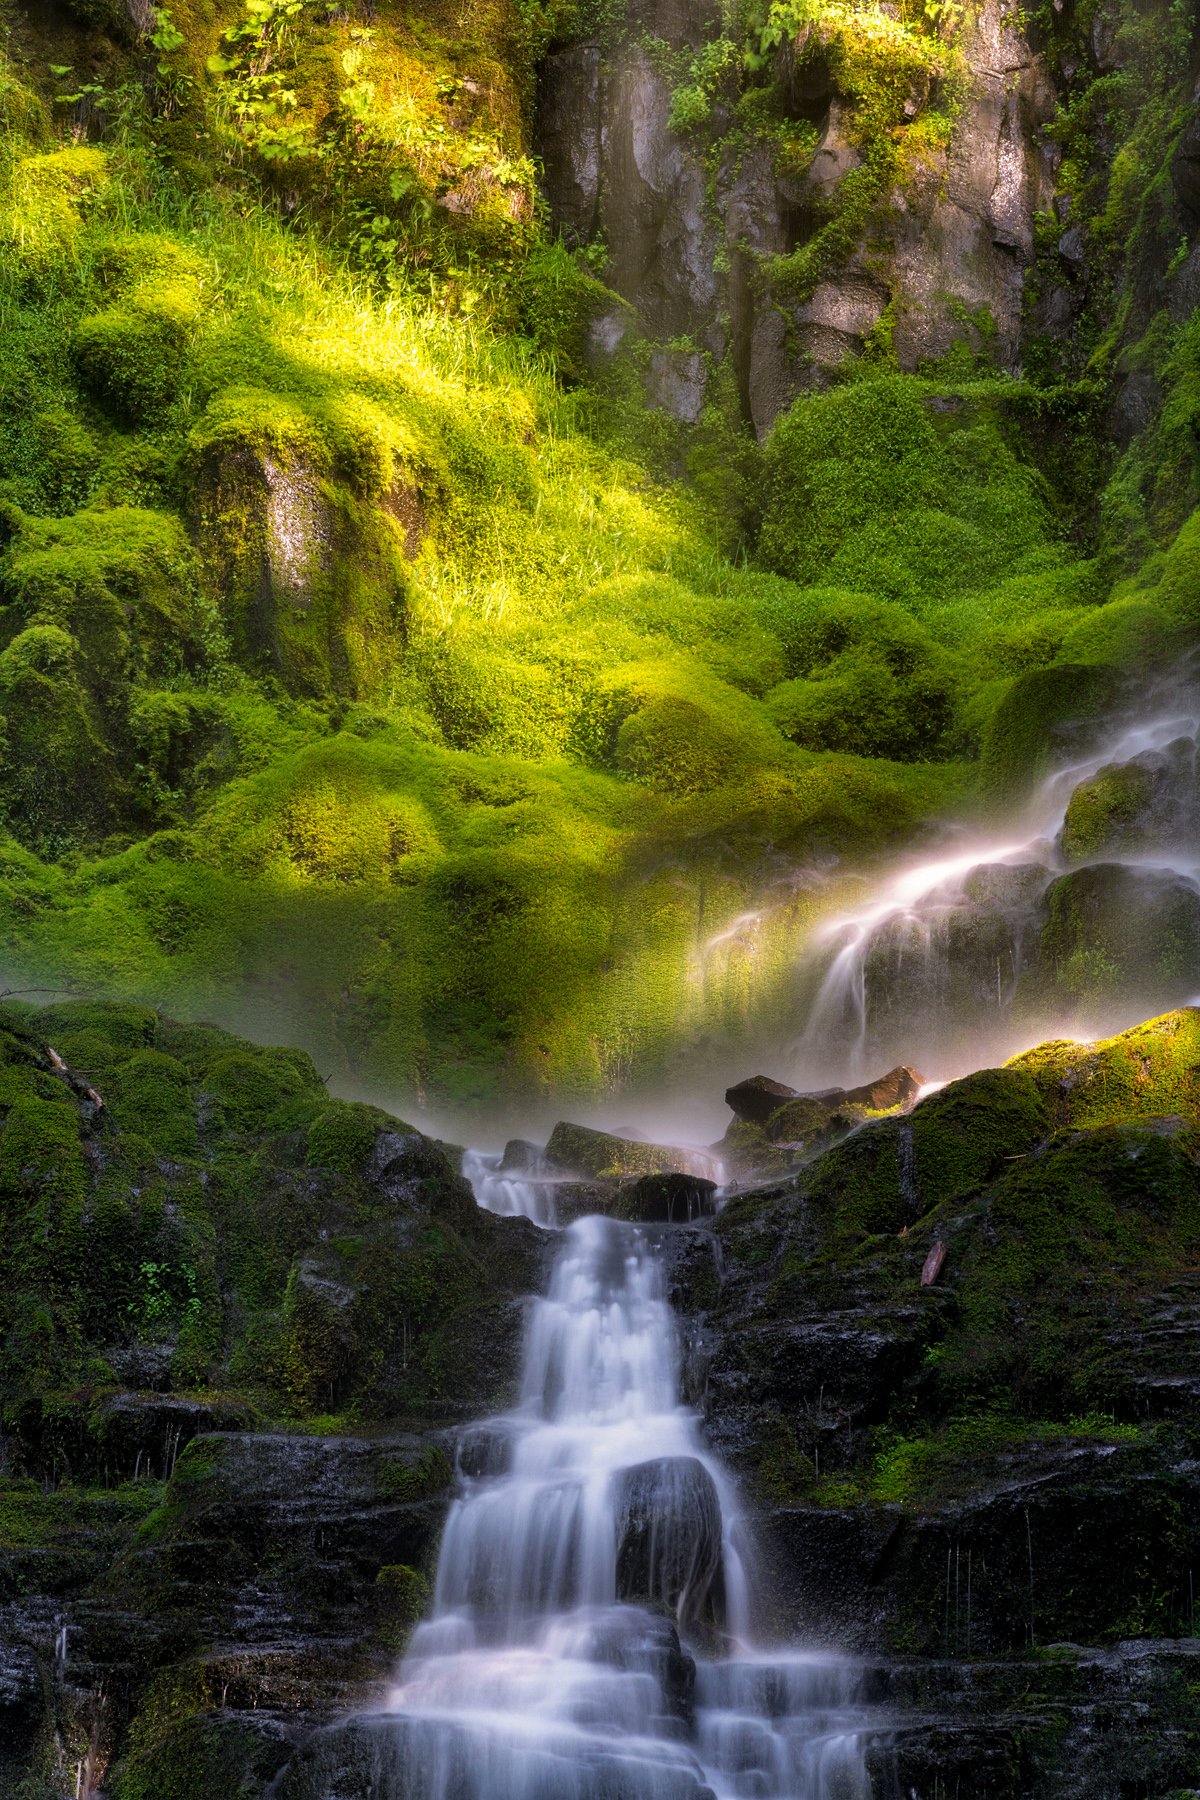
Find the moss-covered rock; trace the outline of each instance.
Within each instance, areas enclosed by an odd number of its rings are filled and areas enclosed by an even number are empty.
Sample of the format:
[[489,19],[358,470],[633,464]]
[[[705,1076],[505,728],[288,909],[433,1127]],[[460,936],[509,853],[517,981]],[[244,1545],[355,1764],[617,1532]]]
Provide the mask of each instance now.
[[1048,890],[1040,946],[1047,987],[1084,1009],[1110,1002],[1147,1006],[1164,1005],[1186,990],[1193,971],[1200,966],[1200,895],[1190,881],[1167,870],[1146,869],[1115,863],[1098,863],[1075,870],[1054,882]]
[[631,1140],[591,1128],[561,1122],[554,1127],[544,1151],[544,1162],[558,1171],[578,1177],[648,1176],[674,1174],[707,1177],[713,1160],[704,1152]]
[[987,790],[995,799],[1011,801],[1036,778],[1048,772],[1053,753],[1064,746],[1071,734],[1094,725],[1112,703],[1121,685],[1120,671],[1111,665],[1061,663],[1049,668],[1029,671],[1012,682],[987,724],[981,749],[981,770]]

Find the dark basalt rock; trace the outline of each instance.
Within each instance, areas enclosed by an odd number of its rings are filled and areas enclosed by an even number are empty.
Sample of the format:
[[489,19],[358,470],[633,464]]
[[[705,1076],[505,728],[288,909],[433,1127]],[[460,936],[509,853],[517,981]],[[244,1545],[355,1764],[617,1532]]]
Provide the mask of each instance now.
[[685,1626],[721,1614],[722,1523],[719,1497],[711,1476],[697,1458],[664,1458],[634,1466],[622,1473],[615,1511],[617,1530],[617,1589],[620,1599],[664,1603],[674,1609]]
[[716,1182],[685,1174],[646,1175],[620,1188],[613,1211],[617,1218],[638,1223],[689,1223],[696,1219],[711,1215],[715,1210]]
[[743,1080],[726,1090],[725,1101],[737,1118],[764,1125],[784,1101],[795,1098],[798,1091],[767,1076],[759,1075]]
[[481,1424],[467,1426],[458,1434],[456,1459],[459,1472],[469,1479],[492,1478],[506,1474],[511,1464],[513,1447],[511,1430],[505,1425],[485,1420]]
[[507,1141],[497,1173],[521,1176],[537,1174],[544,1155],[543,1147],[521,1138]]

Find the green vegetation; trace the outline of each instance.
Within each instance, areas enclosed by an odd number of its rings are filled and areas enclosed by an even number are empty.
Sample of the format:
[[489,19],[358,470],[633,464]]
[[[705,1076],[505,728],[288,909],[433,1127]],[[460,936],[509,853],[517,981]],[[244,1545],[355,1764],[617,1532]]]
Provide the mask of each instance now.
[[[0,1021],[0,1203],[4,1217],[6,1279],[0,1304],[0,1414],[11,1459],[27,1470],[66,1479],[133,1473],[142,1441],[135,1418],[112,1408],[130,1368],[153,1367],[159,1388],[190,1395],[216,1424],[245,1425],[253,1416],[316,1418],[336,1404],[345,1417],[422,1416],[445,1405],[452,1375],[468,1389],[477,1380],[463,1358],[511,1258],[521,1250],[487,1252],[478,1234],[486,1229],[444,1153],[381,1112],[331,1099],[306,1054],[254,1047],[211,1026],[180,1026],[136,1006],[68,1003],[42,1010],[8,1001]],[[396,1234],[392,1190],[371,1181],[370,1162],[380,1130],[404,1162],[403,1190],[414,1228]],[[388,1492],[412,1499],[445,1486],[450,1470],[439,1452],[430,1466],[397,1465]],[[177,1467],[173,1503],[206,1472],[194,1457]]]
[[[158,13],[148,39],[85,6],[56,23],[14,17],[3,67],[0,318],[0,913],[12,985],[76,989],[238,1019],[256,1034],[304,1042],[325,1072],[367,1090],[463,1103],[616,1087],[670,1070],[681,1035],[770,1031],[790,1005],[784,972],[813,901],[765,908],[755,960],[703,948],[734,916],[762,905],[762,870],[779,857],[867,856],[950,810],[1016,798],[1045,758],[1056,723],[1104,706],[1114,665],[1168,659],[1195,628],[1189,436],[1178,423],[1191,384],[1188,330],[1156,326],[1167,409],[1136,455],[1172,457],[1171,504],[1150,508],[1138,559],[1114,562],[1105,521],[1132,490],[1129,457],[1100,501],[1100,538],[1080,509],[1102,483],[1096,424],[1108,363],[999,380],[970,330],[944,366],[901,375],[881,341],[832,388],[801,397],[760,447],[738,421],[730,371],[712,370],[713,405],[691,429],[646,410],[635,346],[602,378],[587,372],[587,322],[612,306],[601,245],[577,254],[547,240],[529,157],[533,59],[555,35],[627,29],[619,17],[494,4],[452,21],[437,8],[364,26],[298,0]],[[779,165],[803,169],[814,128],[785,107],[779,55],[834,84],[862,161],[780,280],[809,284],[854,226],[858,175],[889,187],[946,143],[963,96],[957,12],[889,13],[807,4],[738,18],[686,68],[674,51],[676,125],[718,158],[765,136]],[[1125,185],[1152,182],[1148,150]],[[1100,205],[1095,172],[1078,189]]]

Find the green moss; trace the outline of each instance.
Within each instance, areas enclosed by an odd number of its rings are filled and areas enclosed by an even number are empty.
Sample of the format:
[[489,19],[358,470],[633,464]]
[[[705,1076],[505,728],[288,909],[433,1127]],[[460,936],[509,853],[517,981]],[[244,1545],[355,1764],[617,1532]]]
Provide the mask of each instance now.
[[176,1059],[150,1049],[135,1054],[122,1064],[107,1085],[106,1102],[120,1126],[146,1136],[160,1153],[174,1157],[186,1157],[196,1153],[197,1137],[194,1103],[187,1071]]
[[1033,776],[1046,770],[1056,745],[1056,735],[1064,726],[1096,719],[1113,700],[1120,684],[1119,671],[1107,665],[1083,665],[1067,663],[1028,672],[1014,681],[992,715],[984,733],[981,754],[982,775],[988,792],[997,799],[1011,799]]
[[373,1148],[378,1131],[385,1117],[372,1108],[355,1103],[335,1102],[317,1116],[308,1131],[308,1161],[313,1166],[335,1170],[348,1176],[359,1172]]
[[949,396],[948,410],[933,411],[948,398],[932,383],[897,375],[861,380],[798,401],[775,425],[765,450],[766,497],[759,551],[768,566],[802,584],[823,580],[904,602],[916,612],[994,583],[1024,559],[1050,559],[1050,521],[1043,485],[1035,469],[1008,440],[1009,427],[993,386]]
[[136,423],[158,420],[177,398],[185,376],[186,323],[170,308],[113,306],[83,318],[75,329],[71,349],[86,389],[121,418]]
[[1137,834],[1140,817],[1147,809],[1153,791],[1153,780],[1149,771],[1134,764],[1104,768],[1092,779],[1082,783],[1073,790],[1066,812],[1061,841],[1064,856],[1070,861],[1079,861],[1120,850]]
[[307,1124],[315,1109],[326,1100],[324,1087],[309,1057],[300,1051],[279,1050],[253,1052],[234,1050],[216,1056],[206,1067],[203,1079],[205,1091],[219,1102],[224,1123],[232,1130],[249,1132],[284,1131]]
[[1073,1004],[1087,1007],[1113,1000],[1144,1007],[1166,1004],[1188,983],[1200,953],[1200,901],[1191,885],[1167,874],[1140,880],[1136,871],[1123,864],[1103,863],[1084,867],[1056,880],[1048,891],[1040,944],[1045,965],[1044,986]]
[[808,1207],[831,1243],[848,1250],[868,1236],[905,1232],[913,1222],[976,1190],[1003,1169],[1006,1161],[1029,1154],[1048,1134],[1052,1117],[1035,1082],[1021,1071],[980,1071],[923,1100],[908,1119],[875,1123],[827,1153],[799,1179]]
[[429,1602],[431,1590],[428,1581],[419,1572],[404,1564],[391,1564],[382,1566],[376,1575],[376,1610],[381,1640],[392,1650],[401,1651],[407,1642],[413,1627],[421,1617]]
[[387,1455],[381,1461],[377,1478],[378,1489],[387,1499],[404,1504],[409,1504],[441,1496],[453,1480],[453,1470],[444,1453],[435,1447],[426,1446],[414,1457],[403,1455]]
[[1185,1146],[1170,1135],[1115,1126],[1064,1138],[1039,1159],[1014,1165],[988,1202],[983,1228],[952,1242],[960,1316],[939,1357],[937,1379],[943,1392],[980,1396],[1008,1392],[1020,1410],[1053,1418],[1125,1399],[1111,1349],[1095,1331],[1096,1308],[1108,1298],[1120,1317],[1130,1304],[1131,1286],[1192,1256],[1200,1235],[1200,1198],[1195,1167]]
[[1013,1453],[1046,1444],[1079,1443],[1137,1446],[1145,1436],[1139,1428],[1100,1414],[1080,1415],[1065,1421],[1032,1421],[1019,1417],[1001,1404],[990,1410],[963,1413],[950,1418],[936,1433],[911,1438],[885,1431],[876,1454],[870,1485],[870,1498],[878,1502],[925,1507],[969,1494],[987,1480],[1001,1458],[1010,1461]]
[[1010,1066],[1028,1075],[1042,1092],[1057,1125],[1084,1128],[1178,1115],[1200,1127],[1200,1009],[1188,1008],[1151,1020],[1115,1037],[1089,1045],[1053,1041],[1019,1057]]

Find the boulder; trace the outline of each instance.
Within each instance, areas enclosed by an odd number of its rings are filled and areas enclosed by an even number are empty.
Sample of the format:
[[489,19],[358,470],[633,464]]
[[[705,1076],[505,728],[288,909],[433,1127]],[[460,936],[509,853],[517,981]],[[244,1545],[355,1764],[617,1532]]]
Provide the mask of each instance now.
[[1196,743],[1184,736],[1162,750],[1146,752],[1128,762],[1108,765],[1073,789],[1064,820],[1060,844],[1065,858],[1073,863],[1100,856],[1128,855],[1195,840],[1200,833],[1200,788],[1197,781]]
[[504,1175],[528,1176],[537,1173],[541,1165],[543,1154],[542,1147],[522,1138],[507,1141],[497,1173]]
[[597,1129],[561,1122],[554,1127],[546,1148],[545,1162],[555,1170],[568,1175],[603,1178],[675,1173],[708,1179],[715,1173],[713,1158],[704,1151],[641,1142]]
[[714,1482],[702,1463],[696,1457],[666,1457],[632,1466],[620,1475],[615,1505],[618,1598],[664,1604],[674,1609],[684,1626],[720,1616],[722,1609],[722,1524],[720,1502]]
[[838,1107],[858,1106],[877,1112],[911,1106],[917,1099],[920,1089],[925,1083],[925,1077],[908,1065],[898,1065],[876,1080],[846,1091],[837,1096]]
[[1169,870],[1098,862],[1075,870],[1051,884],[1046,897],[1046,916],[1040,939],[1045,975],[1056,984],[1065,1001],[1090,1007],[1117,1001],[1151,1008],[1187,996],[1200,966],[1200,891],[1192,881]]
[[696,1218],[711,1215],[715,1210],[716,1182],[679,1173],[644,1176],[622,1187],[617,1196],[613,1214],[620,1219],[641,1223],[688,1223]]
[[739,1082],[725,1091],[725,1101],[737,1118],[754,1123],[764,1124],[783,1102],[796,1096],[797,1090],[764,1075],[758,1075]]

